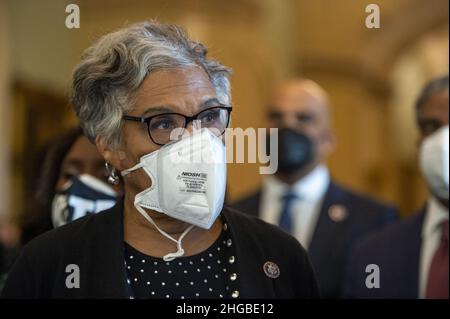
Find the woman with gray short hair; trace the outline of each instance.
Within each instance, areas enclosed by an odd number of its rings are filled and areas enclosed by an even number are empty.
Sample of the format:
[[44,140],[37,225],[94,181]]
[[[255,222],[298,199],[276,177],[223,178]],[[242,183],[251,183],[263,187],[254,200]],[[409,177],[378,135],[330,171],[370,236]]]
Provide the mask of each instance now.
[[223,135],[229,124],[232,110],[229,79],[230,69],[207,57],[207,49],[200,43],[191,41],[180,26],[145,22],[126,27],[102,37],[85,51],[73,75],[72,105],[86,135],[98,148],[110,173],[109,180],[113,185],[123,175],[124,196],[114,208],[81,219],[42,235],[26,246],[10,274],[3,293],[6,298],[211,298],[318,298],[316,281],[305,251],[294,238],[273,226],[223,206],[226,181],[225,145]]

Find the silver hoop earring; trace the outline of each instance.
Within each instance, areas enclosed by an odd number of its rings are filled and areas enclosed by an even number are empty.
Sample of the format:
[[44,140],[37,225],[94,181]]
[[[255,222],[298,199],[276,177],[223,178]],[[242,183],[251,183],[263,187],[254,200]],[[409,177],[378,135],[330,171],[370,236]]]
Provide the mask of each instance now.
[[116,169],[112,167],[111,169],[110,165],[106,162],[105,163],[105,167],[109,174],[108,179],[108,183],[112,184],[113,185],[117,185],[119,182],[119,177],[116,172]]

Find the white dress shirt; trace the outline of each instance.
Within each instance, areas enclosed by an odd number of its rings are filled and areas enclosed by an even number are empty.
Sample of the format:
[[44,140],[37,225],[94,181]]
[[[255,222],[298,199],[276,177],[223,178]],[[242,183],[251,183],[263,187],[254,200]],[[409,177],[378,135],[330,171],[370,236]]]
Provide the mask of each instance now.
[[[294,199],[291,208],[291,214],[293,225],[293,234],[306,249],[308,248],[317,222],[324,196],[330,184],[330,177],[327,167],[323,165],[319,165],[312,171],[292,185],[292,191],[298,198]],[[279,220],[283,204],[283,195],[289,191],[289,186],[274,176],[270,176],[263,182],[261,201],[261,218],[265,221],[277,225]]]
[[422,228],[422,239],[420,256],[419,277],[419,298],[425,298],[428,277],[432,259],[439,245],[441,239],[442,231],[441,223],[446,220],[449,220],[449,210],[441,204],[438,200],[431,196],[428,202],[427,209]]

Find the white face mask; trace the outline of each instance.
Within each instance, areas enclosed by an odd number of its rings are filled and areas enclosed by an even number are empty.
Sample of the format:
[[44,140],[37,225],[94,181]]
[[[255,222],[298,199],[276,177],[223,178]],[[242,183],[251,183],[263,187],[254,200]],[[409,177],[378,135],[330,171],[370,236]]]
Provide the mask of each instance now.
[[[206,128],[195,130],[189,136],[165,145],[159,149],[142,157],[137,165],[120,173],[124,176],[142,167],[152,181],[151,186],[135,196],[134,204],[137,210],[164,236],[177,243],[178,251],[164,256],[164,260],[169,261],[184,254],[181,244],[183,237],[195,226],[209,229],[217,218],[222,209],[224,200],[226,184],[226,158],[225,147],[221,139],[217,137]],[[172,237],[158,227],[144,209],[150,209],[191,224],[177,240]]]
[[441,199],[449,199],[449,127],[448,125],[441,128],[425,139],[422,143],[420,151],[420,167],[432,194]]

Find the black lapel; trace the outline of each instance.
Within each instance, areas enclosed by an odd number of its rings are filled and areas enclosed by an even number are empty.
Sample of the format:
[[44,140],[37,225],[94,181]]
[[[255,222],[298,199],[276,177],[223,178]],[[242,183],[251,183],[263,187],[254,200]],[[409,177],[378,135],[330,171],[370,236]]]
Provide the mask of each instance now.
[[235,218],[233,213],[224,208],[222,214],[224,221],[228,223],[236,256],[236,262],[230,269],[230,273],[233,272],[237,273],[239,277],[235,284],[230,287],[230,290],[236,289],[240,294],[240,298],[276,298],[273,283],[267,280],[262,280],[261,276],[263,265],[262,257],[264,253],[259,242],[255,240],[251,229],[247,229],[246,226],[241,224],[244,220]]
[[89,249],[93,254],[87,262],[91,271],[89,275],[89,297],[96,298],[127,298],[126,272],[124,262],[124,246],[123,223],[123,200],[120,200],[114,207],[103,213],[99,214],[94,230],[96,233],[94,242],[92,243],[93,249]]
[[328,263],[326,256],[333,252],[335,247],[340,247],[347,236],[344,235],[348,225],[348,218],[338,221],[333,220],[330,216],[330,208],[334,205],[340,205],[345,209],[347,209],[346,204],[346,196],[345,192],[333,183],[331,182],[322,202],[318,219],[308,250],[311,261],[317,269],[322,262]]
[[398,259],[397,256],[392,256],[392,259],[397,260],[404,263],[397,268],[398,272],[397,276],[403,279],[398,283],[397,288],[404,290],[399,293],[399,296],[409,296],[406,298],[418,298],[419,288],[420,255],[421,254],[422,236],[422,228],[426,212],[426,208],[423,208],[419,213],[412,217],[408,226],[403,231],[405,235],[404,241],[402,243],[401,253],[402,258]]

